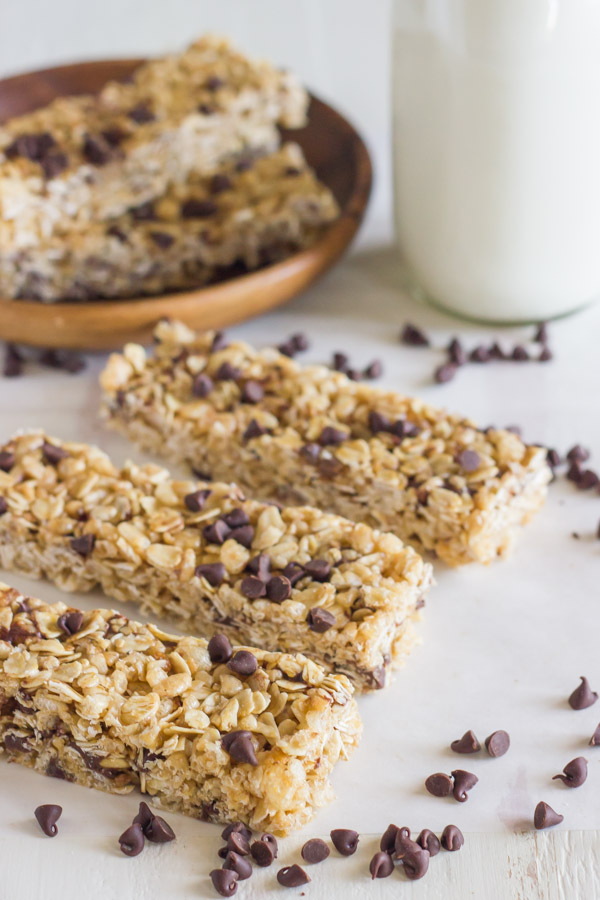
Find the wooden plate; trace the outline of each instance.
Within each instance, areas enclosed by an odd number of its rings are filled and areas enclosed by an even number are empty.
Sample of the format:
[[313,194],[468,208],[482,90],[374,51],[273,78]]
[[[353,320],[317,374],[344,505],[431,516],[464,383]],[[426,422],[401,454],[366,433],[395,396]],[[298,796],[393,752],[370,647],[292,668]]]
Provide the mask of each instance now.
[[[318,176],[333,192],[341,207],[341,216],[314,246],[283,261],[214,285],[191,291],[137,299],[47,304],[18,300],[0,300],[0,337],[8,341],[39,346],[85,349],[105,349],[119,347],[126,341],[148,342],[156,321],[167,315],[182,320],[191,327],[201,329],[224,327],[262,313],[288,300],[302,291],[334,263],[349,245],[357,230],[366,208],[371,186],[371,165],[366,147],[352,125],[328,105],[313,97],[310,104],[309,123],[305,128],[284,133],[284,137],[298,142]],[[35,109],[60,95],[98,91],[108,80],[125,78],[142,60],[130,59],[89,62],[52,68],[0,80],[0,120]]]

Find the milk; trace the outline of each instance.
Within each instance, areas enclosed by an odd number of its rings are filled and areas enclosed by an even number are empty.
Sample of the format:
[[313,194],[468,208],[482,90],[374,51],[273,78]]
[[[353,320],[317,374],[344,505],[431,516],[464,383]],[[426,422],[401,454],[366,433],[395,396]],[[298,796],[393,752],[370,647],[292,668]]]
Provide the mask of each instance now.
[[600,296],[600,0],[396,0],[393,51],[394,92],[395,195],[397,234],[402,256],[414,282],[435,302],[465,316],[491,321],[541,321],[573,310]]

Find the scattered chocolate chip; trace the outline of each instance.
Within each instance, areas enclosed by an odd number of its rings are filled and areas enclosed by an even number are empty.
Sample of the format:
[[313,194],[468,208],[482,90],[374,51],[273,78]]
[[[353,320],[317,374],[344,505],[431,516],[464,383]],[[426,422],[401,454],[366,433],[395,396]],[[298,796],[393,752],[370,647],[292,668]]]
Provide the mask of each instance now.
[[566,473],[566,478],[578,485],[581,478],[582,472],[581,467],[579,462],[573,461],[569,467]]
[[243,440],[246,441],[254,438],[259,437],[267,433],[267,429],[263,427],[254,419],[252,419],[244,432],[243,436]]
[[441,845],[445,850],[453,852],[459,850],[464,844],[464,836],[457,826],[450,824],[445,827],[442,833],[440,841]]
[[478,752],[481,748],[481,746],[473,731],[469,729],[461,738],[451,742],[451,750],[456,753],[463,754],[468,754]]
[[145,841],[141,823],[135,822],[124,831],[118,839],[121,851],[126,855],[130,857],[136,856],[143,850]]
[[130,119],[138,124],[144,124],[155,120],[155,116],[151,109],[147,103],[142,102],[129,110],[128,115]]
[[68,167],[68,157],[63,152],[56,152],[43,157],[40,161],[40,165],[46,179],[50,180],[56,177]]
[[208,543],[212,543],[220,545],[228,538],[231,530],[222,519],[217,519],[215,522],[208,525],[203,528],[203,536]]
[[447,349],[450,362],[456,366],[461,366],[467,364],[467,355],[459,339],[454,337],[450,342]]
[[380,850],[389,853],[393,853],[395,846],[396,838],[400,831],[400,828],[394,824],[390,824],[382,835],[380,842]]
[[248,380],[243,386],[241,394],[242,402],[250,404],[258,404],[264,397],[264,390],[261,384],[257,381],[253,380]]
[[411,838],[409,827],[403,827],[398,829],[395,838],[393,854],[396,858],[401,859],[420,848]]
[[67,635],[71,636],[79,632],[83,624],[84,616],[83,612],[76,610],[58,616],[57,623],[57,627]]
[[249,839],[243,832],[232,831],[227,838],[227,845],[219,851],[219,856],[225,859],[230,852],[236,853],[238,855],[243,857],[249,855]]
[[441,365],[434,370],[434,379],[436,383],[440,384],[449,382],[454,378],[457,372],[457,366],[453,363],[448,362]]
[[582,785],[587,780],[588,769],[587,760],[582,757],[577,757],[569,762],[563,769],[563,774],[554,775],[552,780],[560,780],[568,787],[574,788]]
[[517,361],[523,361],[521,362],[529,361],[530,358],[528,353],[524,346],[518,344],[513,347],[511,356],[512,360]]
[[318,443],[322,446],[332,445],[336,445],[340,444],[348,439],[349,435],[341,430],[327,425],[322,431],[318,439]]
[[162,231],[150,231],[149,236],[156,246],[160,249],[166,250],[172,246],[175,241],[175,237],[170,233]]
[[369,364],[363,371],[363,377],[367,379],[372,380],[379,378],[383,373],[383,365],[380,360],[376,359]]
[[260,841],[270,846],[274,853],[275,859],[278,855],[278,843],[276,837],[271,833],[265,832],[260,836]]
[[226,361],[220,365],[215,374],[215,379],[219,381],[232,380],[236,380],[240,374],[240,370],[234,367],[231,363]]
[[161,817],[153,814],[151,820],[143,830],[146,838],[150,841],[156,843],[165,843],[170,842],[175,839],[175,833],[169,824]]
[[290,340],[292,344],[297,352],[303,352],[307,351],[310,347],[310,342],[306,334],[302,332],[298,332],[291,335]]
[[250,848],[250,852],[256,864],[262,867],[266,867],[270,866],[276,857],[276,853],[270,844],[259,840],[253,843]]
[[297,864],[295,864],[284,867],[277,872],[277,880],[283,887],[297,887],[309,883],[311,880],[305,871]]
[[336,624],[336,620],[334,615],[328,611],[320,607],[313,607],[307,612],[306,620],[311,630],[317,633],[324,633]]
[[506,360],[510,358],[505,352],[501,346],[496,340],[489,346],[489,352],[490,358],[501,361]]
[[38,359],[41,365],[47,366],[56,369],[63,370],[71,374],[75,374],[86,368],[85,360],[78,354],[74,352],[50,348],[42,352]]
[[211,662],[215,664],[220,664],[228,662],[231,658],[233,653],[232,647],[230,642],[226,635],[220,633],[215,635],[209,640],[207,648]]
[[138,812],[134,818],[132,824],[140,823],[143,831],[149,826],[154,816],[153,812],[145,801],[141,801],[138,808]]
[[267,583],[266,590],[267,597],[273,602],[277,603],[281,603],[291,596],[292,588],[290,580],[283,575],[278,574],[271,577]]
[[453,796],[459,802],[465,802],[468,798],[468,791],[472,789],[478,782],[478,778],[472,773],[458,769],[451,772],[454,779]]
[[13,343],[7,343],[5,349],[3,369],[3,373],[5,377],[19,377],[23,372],[23,357]]
[[443,773],[434,773],[427,778],[425,782],[425,786],[428,792],[434,796],[439,797],[446,797],[452,792],[453,786],[452,779],[447,775]]
[[70,545],[71,549],[84,558],[91,554],[95,546],[96,538],[94,534],[88,533],[70,539]]
[[490,352],[488,348],[483,345],[479,345],[472,350],[469,355],[469,361],[476,363],[487,363],[490,359]]
[[134,220],[139,221],[153,221],[157,218],[153,202],[151,201],[147,201],[139,205],[130,209],[129,211]]
[[47,804],[36,807],[34,814],[42,830],[47,836],[52,837],[56,836],[58,832],[56,824],[60,817],[63,811],[61,806],[53,804]]
[[590,469],[586,469],[580,473],[577,483],[578,487],[583,490],[588,490],[597,487],[600,482],[600,478],[597,473]]
[[409,880],[418,880],[423,877],[427,873],[429,865],[429,855],[428,851],[423,849],[418,845],[416,845],[419,849],[411,852],[402,859],[403,870],[406,876]]
[[218,209],[217,204],[211,200],[188,199],[181,204],[180,212],[183,219],[198,218],[207,218],[214,215]]
[[236,872],[238,875],[239,880],[245,880],[252,875],[252,866],[249,860],[244,856],[239,854],[234,851],[230,850],[225,857],[223,868],[224,869]]
[[590,451],[578,444],[570,449],[566,455],[566,459],[570,462],[575,462],[580,463],[584,462],[588,460],[590,456]]
[[394,864],[391,857],[387,852],[381,851],[375,853],[370,862],[369,869],[372,879],[379,878],[385,878],[392,874],[394,868]]
[[580,710],[588,708],[596,702],[598,698],[598,693],[591,690],[587,677],[581,676],[581,683],[571,694],[568,701],[573,710]]
[[205,578],[206,580],[211,586],[216,587],[220,586],[225,578],[226,572],[224,564],[220,563],[204,564],[198,565],[195,571],[196,576]]
[[510,747],[510,736],[506,731],[498,730],[489,735],[485,740],[485,746],[489,755],[494,758],[503,756],[507,752]]
[[13,452],[4,450],[0,452],[0,470],[7,472],[11,470],[15,463],[15,456]]
[[542,362],[551,361],[553,358],[553,354],[549,347],[544,346],[541,351],[538,357],[538,361]]
[[332,367],[334,370],[344,372],[348,368],[349,362],[349,358],[346,353],[340,352],[335,352],[333,355]]
[[258,662],[254,654],[246,650],[238,650],[227,663],[229,669],[234,673],[245,676],[250,676],[258,669]]
[[596,746],[600,745],[600,723],[596,728],[589,742],[589,746]]
[[211,194],[215,195],[230,189],[232,187],[232,183],[229,177],[222,173],[214,174],[210,180],[209,190]]
[[344,856],[352,856],[356,851],[360,837],[356,831],[349,829],[335,829],[330,832],[331,839],[334,846],[339,853]]
[[221,836],[226,842],[232,833],[238,833],[242,835],[248,843],[252,836],[252,832],[250,828],[243,823],[238,821],[238,822],[228,824],[221,833]]
[[237,884],[239,876],[237,872],[229,869],[215,869],[211,871],[210,875],[214,888],[220,896],[227,897],[233,896],[237,890]]
[[331,574],[332,568],[331,564],[327,560],[321,559],[314,559],[304,564],[304,573],[315,581],[324,582],[328,580]]
[[[222,746],[232,759],[241,763],[247,763],[253,766],[258,766],[258,762],[252,742],[250,732],[246,730],[238,730],[223,736],[221,739]],[[230,666],[235,659],[235,655],[228,665],[233,671],[238,672]],[[239,651],[237,655],[247,651]],[[243,672],[239,674],[251,674]]]
[[254,600],[266,596],[267,590],[264,581],[257,576],[253,575],[250,575],[243,578],[240,587],[242,594],[249,599]]
[[231,539],[236,541],[247,549],[251,549],[254,536],[254,528],[250,525],[245,525],[233,529],[228,536]]
[[475,450],[465,449],[458,454],[455,461],[460,465],[463,470],[467,472],[473,472],[477,470],[481,464],[481,457]]
[[405,344],[411,346],[430,346],[430,341],[421,329],[409,323],[406,323],[403,328],[400,335],[400,341]]
[[533,340],[538,343],[545,344],[548,342],[548,332],[547,323],[543,322],[537,327]]
[[301,857],[308,863],[314,864],[324,861],[330,854],[330,849],[322,839],[316,838],[307,841],[303,846],[301,850]]
[[553,469],[557,468],[562,462],[559,453],[555,449],[549,448],[547,451],[547,461],[549,466]]
[[534,825],[537,830],[541,830],[559,824],[563,821],[564,816],[558,813],[544,801],[540,801],[535,808],[534,817]]
[[440,849],[440,842],[436,835],[430,829],[423,829],[420,833],[416,841],[422,848],[428,852],[430,857],[432,857],[438,854]]
[[44,441],[42,447],[42,454],[46,463],[52,465],[57,465],[62,460],[68,457],[69,453],[61,447],[51,444],[48,442]]

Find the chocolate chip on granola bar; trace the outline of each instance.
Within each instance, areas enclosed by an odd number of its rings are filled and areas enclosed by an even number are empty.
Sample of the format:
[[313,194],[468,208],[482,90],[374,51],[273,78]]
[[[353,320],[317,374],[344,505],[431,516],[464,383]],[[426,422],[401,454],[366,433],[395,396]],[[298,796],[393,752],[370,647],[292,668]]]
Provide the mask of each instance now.
[[259,437],[267,433],[267,429],[262,426],[254,419],[252,419],[243,434],[243,440],[247,441],[254,438]]
[[231,530],[227,524],[221,519],[217,519],[215,522],[208,525],[203,528],[203,536],[208,543],[212,543],[220,545],[223,544],[230,534]]
[[292,592],[292,586],[290,580],[286,577],[284,575],[276,574],[269,579],[266,586],[266,592],[269,599],[276,603],[281,603],[290,597]]
[[324,861],[330,854],[330,850],[326,843],[321,839],[315,838],[313,839],[309,839],[303,846],[301,850],[301,855],[304,860],[309,863],[314,864]]
[[485,740],[485,746],[487,751],[490,756],[495,758],[503,756],[507,752],[510,747],[510,736],[505,730],[497,730],[488,736]]
[[148,103],[146,102],[141,102],[127,112],[129,118],[137,124],[144,124],[155,120],[155,116]]
[[62,172],[68,167],[68,157],[63,152],[58,152],[49,154],[41,159],[39,162],[46,180],[50,180],[54,178]]
[[598,693],[591,690],[587,677],[580,676],[581,683],[571,694],[568,700],[570,706],[575,710],[580,710],[588,708],[596,702],[598,698]]
[[73,610],[58,617],[57,622],[57,627],[67,635],[71,636],[79,632],[83,624],[84,616],[83,612],[77,610]]
[[326,426],[322,431],[318,439],[318,443],[322,446],[333,445],[337,445],[347,440],[349,437],[348,433],[330,426]]
[[215,664],[220,664],[228,662],[231,658],[233,653],[231,643],[225,634],[220,633],[215,635],[209,640],[207,648],[211,662]]
[[456,753],[463,754],[468,754],[477,752],[482,748],[477,738],[472,730],[468,730],[461,738],[451,742],[451,750]]
[[219,381],[236,380],[241,374],[239,369],[235,367],[229,362],[225,361],[220,365],[215,374],[215,379]]
[[564,820],[564,816],[558,813],[544,801],[540,801],[535,808],[534,817],[534,825],[537,830],[541,830],[559,824]]
[[228,668],[235,673],[245,676],[251,675],[258,669],[258,662],[254,654],[246,650],[239,650],[232,657],[227,664]]
[[305,568],[298,563],[294,562],[289,562],[284,568],[281,574],[289,580],[292,587],[301,579],[305,576]]
[[311,630],[317,633],[324,633],[334,626],[336,622],[335,616],[328,611],[320,607],[313,607],[307,612],[306,620]]
[[250,559],[246,567],[246,569],[266,583],[270,579],[271,561],[269,555],[265,553],[261,553]]
[[208,199],[202,200],[191,198],[182,203],[180,209],[180,214],[183,219],[198,218],[207,218],[212,216],[217,212],[218,208],[217,204],[213,201]]
[[461,831],[457,826],[450,824],[445,827],[442,833],[440,841],[441,845],[445,850],[454,852],[460,849],[464,844],[464,837]]
[[147,201],[143,203],[136,206],[137,207],[130,208],[129,212],[134,220],[139,221],[153,221],[157,219],[155,208],[152,201]]
[[77,537],[70,538],[70,545],[71,549],[81,556],[86,557],[92,553],[96,542],[95,534],[87,533]]
[[134,857],[140,854],[144,847],[145,840],[141,824],[138,822],[129,826],[121,835],[118,840],[122,852],[127,856]]
[[46,441],[44,441],[42,445],[42,454],[46,463],[52,465],[56,465],[61,461],[69,456],[69,453],[63,448],[52,444]]
[[11,470],[15,463],[15,454],[10,451],[2,450],[4,451],[0,451],[0,470],[7,472]]
[[240,588],[242,594],[249,599],[254,600],[266,596],[267,592],[267,589],[264,581],[257,576],[253,575],[243,577]]
[[101,136],[97,136],[86,134],[83,141],[82,150],[83,155],[86,160],[91,163],[98,166],[102,166],[109,162],[114,155],[114,148]]
[[359,842],[359,835],[356,831],[349,829],[335,829],[330,832],[331,839],[334,846],[339,853],[344,856],[350,856],[355,853]]
[[436,835],[430,830],[425,828],[420,833],[416,842],[425,850],[429,853],[430,857],[432,857],[438,854],[440,849],[440,842]]
[[208,583],[213,587],[217,587],[221,585],[226,575],[226,570],[223,563],[217,562],[219,563],[202,564],[198,565],[195,570],[195,574],[196,576],[205,578]]
[[428,792],[434,796],[439,797],[446,797],[452,792],[453,786],[452,778],[444,773],[434,773],[425,780],[425,786]]
[[406,323],[403,328],[400,335],[400,341],[405,344],[411,346],[430,346],[430,340],[421,329],[410,323]]
[[481,457],[476,451],[469,449],[463,449],[456,457],[456,461],[465,472],[474,472],[481,466]]
[[50,804],[47,804],[36,807],[34,814],[44,834],[50,837],[54,837],[59,832],[56,824],[60,817],[63,811],[61,805]]
[[326,559],[313,559],[304,564],[304,573],[315,581],[324,582],[328,580],[331,574],[332,568],[331,564]]
[[251,549],[254,536],[254,528],[250,525],[245,525],[233,529],[228,536],[229,538],[238,542],[247,549]]
[[231,179],[224,173],[217,173],[210,178],[209,189],[212,195],[218,194],[230,189],[232,185]]
[[283,887],[297,887],[309,883],[311,879],[305,871],[297,864],[292,864],[292,865],[284,867],[277,872],[277,880]]
[[33,161],[41,161],[56,144],[54,138],[49,132],[41,132],[39,133],[27,133],[17,136],[10,145],[5,148],[4,152],[7,158],[12,159],[18,156],[24,157]]
[[250,521],[249,517],[245,510],[241,507],[237,507],[222,516],[223,521],[232,529],[236,529],[240,527],[249,525]]
[[239,877],[238,873],[229,869],[215,869],[210,872],[210,877],[214,887],[218,894],[223,897],[231,897],[237,892],[237,884]]
[[447,362],[436,368],[434,372],[434,381],[439,384],[450,382],[455,376],[458,368],[455,363]]
[[[243,763],[247,763],[253,766],[258,766],[258,762],[252,742],[250,732],[246,730],[238,730],[222,736],[221,741],[223,747],[230,757],[237,762]],[[231,663],[235,659],[235,655],[228,665],[231,669]],[[240,651],[236,655],[238,656],[245,651]],[[237,669],[232,669],[232,671],[237,671]],[[251,674],[244,672],[243,674]]]
[[468,798],[468,792],[477,784],[479,779],[474,774],[464,770],[458,769],[450,772],[454,780],[453,795],[458,802],[465,802]]
[[264,397],[264,390],[262,386],[258,381],[252,380],[248,380],[243,386],[241,393],[242,402],[250,404],[258,404]]
[[553,780],[560,780],[568,787],[574,788],[580,786],[587,780],[588,768],[587,760],[582,757],[577,757],[566,764],[563,769],[563,773],[553,776]]
[[382,432],[389,432],[391,425],[391,421],[387,416],[374,410],[370,410],[368,417],[368,423],[370,431],[374,434]]
[[251,877],[253,869],[249,860],[244,856],[232,850],[229,850],[224,860],[223,868],[237,873],[240,881]]
[[189,493],[184,496],[184,503],[188,510],[195,513],[199,512],[203,510],[207,500],[211,493],[211,489],[199,489]]
[[379,878],[385,878],[392,874],[394,868],[394,864],[390,855],[386,852],[382,851],[378,851],[374,855],[371,860],[369,865],[369,869],[372,879]]
[[167,232],[154,230],[149,232],[149,236],[157,247],[164,250],[169,249],[175,241],[175,237],[171,234]]

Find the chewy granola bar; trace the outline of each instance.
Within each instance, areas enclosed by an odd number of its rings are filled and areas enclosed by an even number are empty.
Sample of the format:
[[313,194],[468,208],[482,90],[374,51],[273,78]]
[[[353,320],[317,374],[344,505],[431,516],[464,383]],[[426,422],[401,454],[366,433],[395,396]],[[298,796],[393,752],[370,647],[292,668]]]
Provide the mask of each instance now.
[[110,218],[163,193],[169,181],[185,180],[189,171],[210,169],[229,156],[251,149],[262,150],[278,146],[277,124],[298,128],[305,123],[308,97],[295,77],[262,61],[251,61],[231,47],[227,40],[208,36],[199,40],[182,53],[150,61],[137,68],[129,82],[109,82],[99,94],[60,98],[45,107],[7,121],[0,129],[0,236],[3,244],[30,245],[69,223]]
[[106,608],[81,613],[61,602],[51,606],[0,583],[0,749],[10,759],[52,776],[121,795],[137,787],[162,807],[211,821],[238,821],[284,834],[303,825],[333,796],[328,776],[338,759],[347,758],[359,740],[361,726],[350,683],[343,675],[328,674],[306,656],[231,646],[225,638],[218,641],[172,635],[153,625],[142,625]]
[[141,346],[128,345],[122,354],[112,354],[101,378],[107,422],[141,446],[177,462],[184,461],[218,479],[233,479],[253,496],[288,503],[307,503],[393,533],[453,565],[477,561],[486,563],[506,553],[518,528],[543,504],[550,475],[544,448],[527,445],[511,431],[493,428],[481,431],[469,420],[395,393],[356,383],[343,374],[320,366],[303,366],[272,348],[257,351],[241,341],[224,346],[209,333],[196,336],[180,323],[161,322],[157,328],[155,353],[149,357]]
[[245,499],[237,487],[226,484],[172,480],[166,469],[129,463],[119,471],[99,449],[80,443],[62,443],[38,433],[14,437],[0,452],[0,567],[51,580],[64,590],[88,590],[99,584],[108,597],[136,603],[153,616],[169,616],[182,630],[206,636],[223,631],[232,641],[292,652],[300,651],[317,660],[325,669],[346,674],[360,690],[380,689],[388,681],[392,663],[401,663],[414,644],[413,624],[431,579],[431,567],[395,537],[310,508],[285,508]]
[[279,150],[260,159],[225,163],[212,175],[192,173],[187,181],[170,185],[165,194],[110,221],[92,223],[84,230],[77,228],[51,237],[30,248],[0,247],[0,296],[29,298],[49,302],[64,299],[86,300],[101,297],[128,297],[198,286],[215,279],[239,263],[249,270],[276,260],[313,243],[339,212],[331,191],[319,183],[296,144],[288,144]]

